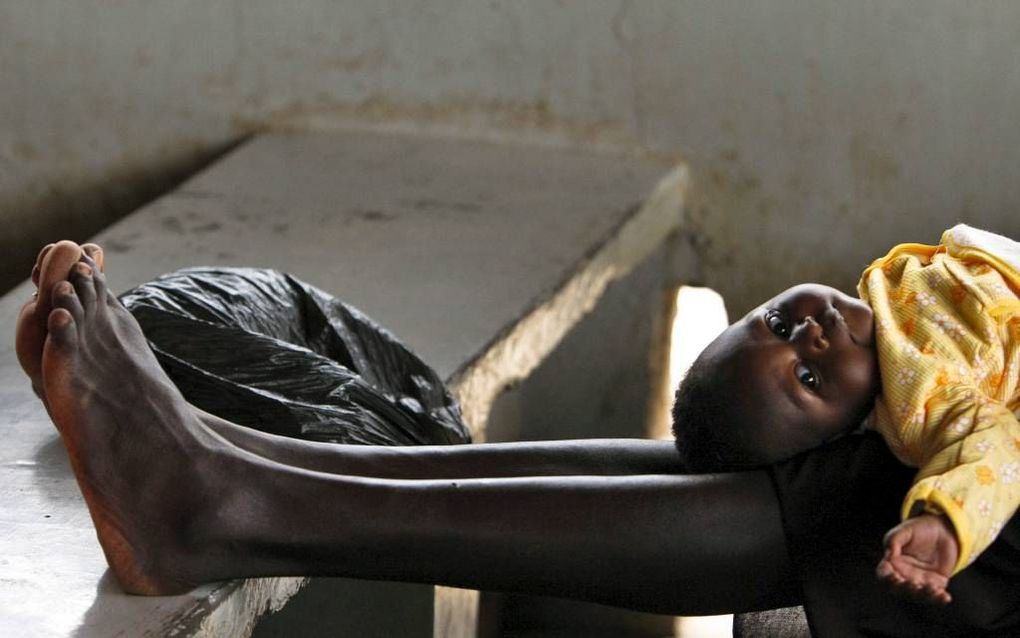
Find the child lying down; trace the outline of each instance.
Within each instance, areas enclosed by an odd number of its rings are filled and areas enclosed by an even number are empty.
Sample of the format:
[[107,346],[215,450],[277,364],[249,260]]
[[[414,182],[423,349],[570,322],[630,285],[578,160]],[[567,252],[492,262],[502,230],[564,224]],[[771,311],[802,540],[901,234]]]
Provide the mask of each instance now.
[[1020,504],[1020,244],[1005,237],[959,224],[944,233],[940,245],[900,244],[869,266],[859,280],[860,301],[829,287],[812,284],[798,285],[767,301],[723,332],[699,357],[678,390],[673,412],[677,447],[688,470],[702,472],[735,470],[783,460],[862,426],[878,430],[899,460],[919,470],[901,508],[902,523],[885,534],[885,553],[876,570],[879,578],[942,603],[949,603],[948,578],[971,564],[993,541]]

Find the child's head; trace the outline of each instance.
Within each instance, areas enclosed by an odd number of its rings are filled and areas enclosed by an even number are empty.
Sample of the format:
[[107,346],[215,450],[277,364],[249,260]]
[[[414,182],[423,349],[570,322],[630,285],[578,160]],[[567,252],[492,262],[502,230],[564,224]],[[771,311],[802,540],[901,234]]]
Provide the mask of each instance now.
[[727,328],[698,358],[677,391],[673,412],[673,429],[681,456],[689,471],[703,472],[733,470],[771,463],[819,445],[858,426],[870,410],[881,387],[874,338],[874,317],[869,305],[830,287],[805,283],[782,292]]

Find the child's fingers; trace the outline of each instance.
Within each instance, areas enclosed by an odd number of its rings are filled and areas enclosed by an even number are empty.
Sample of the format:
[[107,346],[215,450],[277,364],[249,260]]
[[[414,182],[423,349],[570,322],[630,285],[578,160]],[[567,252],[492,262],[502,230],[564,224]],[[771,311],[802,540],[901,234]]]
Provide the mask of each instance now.
[[887,557],[881,561],[876,569],[876,574],[880,579],[893,585],[901,585],[907,581],[902,574],[898,571],[893,563]]
[[888,532],[884,537],[883,542],[891,559],[900,555],[904,546],[908,544],[913,536],[910,527],[900,524]]
[[895,586],[895,588],[908,593],[911,597],[920,598],[933,603],[942,604],[948,604],[952,598],[946,589],[949,581],[948,577],[921,566],[912,564],[909,556],[904,555],[887,561],[889,567],[882,572],[890,574],[882,579]]
[[926,591],[937,592],[944,592],[946,587],[948,586],[948,578],[936,573],[928,572],[923,572],[919,577]]
[[942,587],[940,587],[932,583],[930,583],[925,586],[924,591],[925,595],[933,602],[941,604],[947,604],[952,601],[950,594]]
[[886,579],[896,573],[889,561],[888,551],[879,563],[876,569],[876,574],[879,578]]
[[930,586],[914,578],[901,578],[900,582],[895,584],[895,588],[914,599],[933,599],[937,594],[937,590],[934,586]]
[[882,579],[884,579],[891,574],[891,568],[888,563],[888,561],[883,558],[878,564],[876,568],[876,576]]
[[943,586],[941,587],[934,583],[930,582],[925,584],[923,591],[924,596],[931,602],[941,604],[946,604],[951,601],[951,597]]
[[887,535],[888,547],[883,558],[876,567],[876,575],[880,581],[887,583],[894,590],[902,593],[913,599],[921,599],[934,604],[948,604],[953,599],[947,591],[948,578],[923,566],[914,564],[911,556],[898,553],[895,535]]

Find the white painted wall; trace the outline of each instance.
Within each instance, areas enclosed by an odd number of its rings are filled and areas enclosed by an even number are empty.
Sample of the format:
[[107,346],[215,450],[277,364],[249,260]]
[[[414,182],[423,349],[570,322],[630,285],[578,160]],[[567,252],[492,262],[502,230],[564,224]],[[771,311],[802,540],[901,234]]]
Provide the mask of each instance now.
[[851,286],[863,264],[896,240],[937,240],[938,230],[960,218],[1020,237],[1020,182],[1013,173],[1020,160],[1020,130],[1012,122],[1020,107],[1020,5],[1006,0],[966,3],[944,0],[767,0],[636,1],[468,0],[296,0],[181,0],[156,4],[137,0],[0,0],[0,218],[9,223],[5,250],[71,228],[90,228],[140,190],[155,189],[169,166],[181,166],[259,126],[332,128],[354,124],[550,142],[624,147],[686,158],[696,170],[699,198],[692,217],[704,233],[705,281],[727,295],[732,315],[785,284],[809,278]]

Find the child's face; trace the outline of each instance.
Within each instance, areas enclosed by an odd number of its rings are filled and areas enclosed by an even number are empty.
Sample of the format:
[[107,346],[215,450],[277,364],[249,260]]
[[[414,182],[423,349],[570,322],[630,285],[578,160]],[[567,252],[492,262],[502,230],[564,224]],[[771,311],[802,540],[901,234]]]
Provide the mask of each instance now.
[[874,317],[869,305],[832,288],[815,284],[804,284],[789,289],[763,304],[727,329],[706,351],[713,372],[731,388],[738,418],[732,433],[727,433],[741,456],[755,464],[769,463],[817,446],[857,426],[870,409],[880,388],[878,365],[874,341]]

